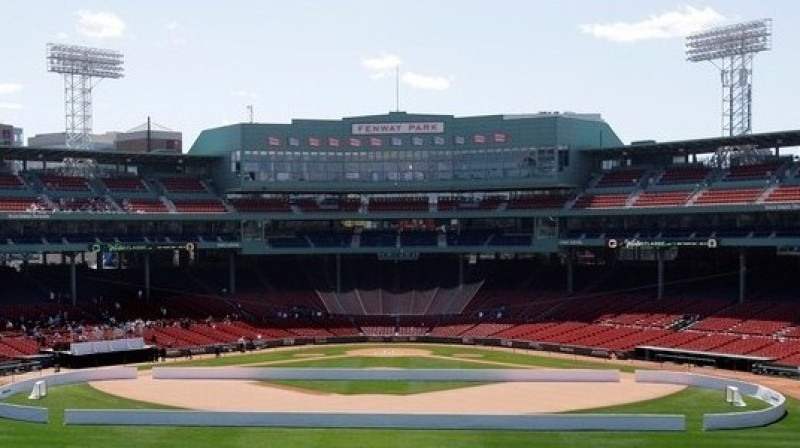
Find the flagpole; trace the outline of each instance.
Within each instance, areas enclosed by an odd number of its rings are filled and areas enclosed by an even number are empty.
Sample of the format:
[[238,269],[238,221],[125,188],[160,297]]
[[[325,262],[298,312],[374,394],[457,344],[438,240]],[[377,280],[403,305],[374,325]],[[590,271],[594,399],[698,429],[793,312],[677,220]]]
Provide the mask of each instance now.
[[399,112],[400,110],[399,103],[400,105],[400,91],[399,68],[399,64],[397,64],[396,67],[396,111]]

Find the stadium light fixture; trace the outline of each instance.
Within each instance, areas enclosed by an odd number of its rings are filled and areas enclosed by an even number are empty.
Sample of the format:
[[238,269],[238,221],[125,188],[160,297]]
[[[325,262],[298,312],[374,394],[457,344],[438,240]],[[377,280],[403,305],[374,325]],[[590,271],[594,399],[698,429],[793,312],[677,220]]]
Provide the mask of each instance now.
[[119,51],[72,45],[47,43],[47,71],[63,75],[65,86],[65,105],[66,143],[67,147],[77,149],[90,149],[91,145],[92,119],[92,90],[96,83],[103,79],[117,79],[123,77],[123,54]]
[[687,36],[685,44],[686,61],[693,62],[710,61],[720,70],[722,87],[722,127],[723,135],[732,136],[748,134],[752,132],[752,72],[753,58],[756,53],[770,50],[772,43],[772,19],[762,19],[698,32]]

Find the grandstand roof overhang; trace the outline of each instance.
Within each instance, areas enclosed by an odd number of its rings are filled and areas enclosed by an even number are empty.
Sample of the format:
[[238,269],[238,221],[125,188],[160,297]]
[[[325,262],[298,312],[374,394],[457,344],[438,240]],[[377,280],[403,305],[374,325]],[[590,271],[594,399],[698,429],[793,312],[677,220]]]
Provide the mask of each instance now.
[[657,143],[652,142],[613,147],[579,149],[582,151],[607,155],[617,155],[635,152],[639,154],[670,154],[675,155],[708,153],[715,152],[718,148],[728,146],[753,145],[759,148],[775,148],[800,146],[800,130],[788,130],[775,132],[743,135],[728,137],[720,137]]
[[193,155],[169,153],[151,153],[108,151],[84,150],[60,148],[14,147],[6,146],[0,146],[0,159],[7,160],[47,161],[60,162],[67,158],[82,159],[92,159],[101,164],[180,164],[189,166],[206,165],[219,160],[222,156],[214,155]]

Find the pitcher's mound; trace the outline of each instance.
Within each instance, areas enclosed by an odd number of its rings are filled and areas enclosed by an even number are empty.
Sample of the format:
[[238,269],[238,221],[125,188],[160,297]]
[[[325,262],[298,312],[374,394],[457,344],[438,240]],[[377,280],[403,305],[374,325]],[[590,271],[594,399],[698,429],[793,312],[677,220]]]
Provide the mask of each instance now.
[[430,356],[431,352],[428,350],[420,349],[398,348],[370,348],[368,349],[359,349],[348,351],[347,355],[351,356],[368,357],[403,357],[426,356]]

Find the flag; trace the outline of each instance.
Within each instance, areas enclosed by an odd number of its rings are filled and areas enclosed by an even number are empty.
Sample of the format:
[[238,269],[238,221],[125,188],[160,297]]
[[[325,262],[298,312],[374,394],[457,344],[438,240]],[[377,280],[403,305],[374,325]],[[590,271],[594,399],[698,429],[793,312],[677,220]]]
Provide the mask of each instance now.
[[390,142],[392,146],[401,146],[403,143],[403,139],[399,137],[391,137]]
[[280,140],[278,137],[270,136],[268,138],[268,144],[271,146],[280,146]]
[[299,146],[299,139],[295,137],[289,137],[288,141],[290,146]]
[[455,136],[454,140],[456,145],[461,145],[465,144],[465,137],[461,136]]
[[338,138],[328,138],[328,146],[335,147],[339,147],[340,142]]
[[412,137],[412,144],[416,146],[420,146],[423,145],[424,141],[422,137],[420,137],[414,136],[416,137]]
[[437,136],[435,137],[434,138],[434,144],[437,145],[444,145],[445,143],[445,139],[446,138]]
[[382,146],[382,139],[380,138],[372,137],[374,138],[370,138],[370,145],[373,146]]
[[320,146],[320,139],[312,137],[310,137],[309,140],[309,145],[312,146],[316,147]]
[[507,138],[505,133],[494,133],[493,138],[495,143],[506,143]]
[[362,143],[361,139],[359,138],[349,138],[349,146],[354,147],[360,147]]
[[474,144],[475,143],[484,143],[486,142],[486,138],[484,135],[480,134],[475,134],[473,137]]

